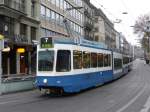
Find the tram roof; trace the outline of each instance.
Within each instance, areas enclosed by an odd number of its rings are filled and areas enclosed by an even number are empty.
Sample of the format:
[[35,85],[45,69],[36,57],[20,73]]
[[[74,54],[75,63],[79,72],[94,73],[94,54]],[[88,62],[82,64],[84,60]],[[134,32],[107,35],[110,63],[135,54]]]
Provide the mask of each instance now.
[[41,37],[44,38],[52,38],[53,43],[56,44],[70,44],[82,46],[91,47],[97,48],[108,49],[108,47],[103,43],[102,42],[90,41],[83,38],[74,38],[60,37],[56,36],[58,37],[54,36],[50,36],[52,37]]

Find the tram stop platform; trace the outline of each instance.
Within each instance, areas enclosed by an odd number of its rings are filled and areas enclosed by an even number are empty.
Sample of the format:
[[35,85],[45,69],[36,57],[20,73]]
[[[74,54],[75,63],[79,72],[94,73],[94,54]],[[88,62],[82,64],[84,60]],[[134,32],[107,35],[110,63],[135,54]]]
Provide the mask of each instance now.
[[0,95],[5,94],[11,93],[24,91],[29,90],[31,90],[35,88],[34,84],[35,80],[35,76],[30,75],[30,76],[28,75],[26,76],[19,76],[15,77],[1,78],[0,83]]

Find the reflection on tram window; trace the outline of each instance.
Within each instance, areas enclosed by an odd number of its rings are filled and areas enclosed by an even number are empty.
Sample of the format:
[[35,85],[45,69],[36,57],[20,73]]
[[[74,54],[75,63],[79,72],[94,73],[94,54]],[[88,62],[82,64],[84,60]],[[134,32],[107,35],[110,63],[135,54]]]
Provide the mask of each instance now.
[[85,51],[83,53],[83,68],[90,68],[90,53]]
[[91,68],[96,68],[97,66],[97,53],[91,53]]
[[52,71],[53,70],[54,56],[54,51],[39,51],[38,62],[38,70],[41,71]]
[[123,64],[128,64],[129,62],[129,58],[127,57],[123,57]]
[[103,67],[104,63],[103,62],[103,54],[102,53],[98,53],[98,67]]
[[112,55],[108,54],[108,66],[111,66],[111,56]]
[[58,50],[57,54],[57,58],[56,69],[57,72],[67,72],[71,70],[71,52],[68,50]]
[[73,51],[73,68],[76,69],[81,69],[82,67],[82,52],[80,51],[75,51],[77,50]]
[[122,68],[122,59],[115,58],[114,61],[114,69],[117,70]]
[[107,54],[105,54],[104,57],[104,67],[111,66],[111,55]]

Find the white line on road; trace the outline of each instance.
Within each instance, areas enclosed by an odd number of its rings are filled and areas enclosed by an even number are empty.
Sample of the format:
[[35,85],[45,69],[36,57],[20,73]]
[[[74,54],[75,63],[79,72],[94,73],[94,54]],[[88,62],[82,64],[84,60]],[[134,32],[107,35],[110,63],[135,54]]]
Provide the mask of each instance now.
[[139,112],[148,112],[150,108],[150,95],[149,97],[144,106],[144,108]]
[[1,102],[0,101],[0,105],[4,105],[10,103],[14,103],[19,101],[21,100],[15,100],[13,101]]
[[132,99],[124,106],[115,112],[122,112],[126,109],[132,104],[142,95],[146,88],[145,86],[142,90],[143,91],[141,91]]

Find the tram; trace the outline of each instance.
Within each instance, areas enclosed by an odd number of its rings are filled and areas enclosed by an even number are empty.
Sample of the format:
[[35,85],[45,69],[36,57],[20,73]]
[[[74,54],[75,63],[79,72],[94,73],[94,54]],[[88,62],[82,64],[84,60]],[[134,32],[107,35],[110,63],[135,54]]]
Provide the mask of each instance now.
[[127,72],[126,70],[127,67],[123,64],[129,64],[124,62],[124,59],[123,54],[115,52],[111,51],[113,50],[108,50],[106,46],[103,44],[82,39],[78,40],[78,42],[74,41],[74,39],[64,38],[48,37],[44,37],[40,39],[40,43],[37,47],[37,68],[36,83],[36,87],[40,89],[41,90],[48,90],[49,93],[55,92],[66,93],[70,93],[79,92],[88,88],[95,87],[116,79],[120,77]]

